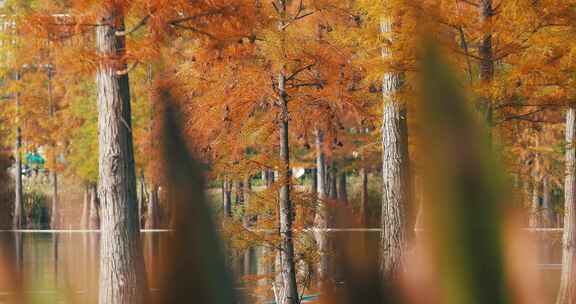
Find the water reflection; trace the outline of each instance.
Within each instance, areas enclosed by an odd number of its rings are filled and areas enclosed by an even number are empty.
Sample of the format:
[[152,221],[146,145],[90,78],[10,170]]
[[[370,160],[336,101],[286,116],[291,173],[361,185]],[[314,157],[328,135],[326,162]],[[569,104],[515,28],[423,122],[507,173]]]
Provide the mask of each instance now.
[[[41,303],[97,303],[99,247],[99,233],[25,233],[3,232],[0,235],[0,257],[4,264],[0,266],[0,303],[18,303],[16,288],[21,277],[23,284],[24,296],[29,300],[39,299]],[[247,285],[257,286],[261,289],[269,289],[269,275],[273,270],[273,263],[269,262],[270,257],[269,248],[263,247],[250,248],[239,254],[232,254],[228,264],[238,277],[250,278],[254,283]],[[559,282],[561,255],[561,238],[559,233],[552,234],[534,234],[534,241],[538,242],[538,253],[541,281],[552,304]],[[168,238],[168,234],[164,232],[148,232],[142,234],[144,254],[151,296],[157,295],[160,287],[158,278],[163,276],[164,269],[163,248]],[[242,280],[238,280],[238,290],[246,290]],[[336,266],[334,274],[338,274]]]

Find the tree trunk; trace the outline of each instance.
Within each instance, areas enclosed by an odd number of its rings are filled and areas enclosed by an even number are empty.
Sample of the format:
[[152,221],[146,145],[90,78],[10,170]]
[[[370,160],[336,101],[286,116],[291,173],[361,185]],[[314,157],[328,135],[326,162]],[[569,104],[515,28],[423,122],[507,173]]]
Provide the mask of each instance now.
[[249,195],[251,191],[252,187],[251,186],[251,180],[250,176],[247,176],[244,181],[243,186],[244,184],[243,197],[244,201],[243,208],[243,223],[244,227],[248,228],[250,227],[252,222],[252,218],[249,214]]
[[147,229],[158,229],[160,224],[159,207],[159,187],[157,184],[153,184],[150,190],[150,194],[148,202],[147,214],[146,218],[145,227]]
[[343,203],[346,204],[348,203],[347,182],[347,177],[345,172],[340,172],[338,175],[338,201]]
[[[20,229],[24,226],[23,195],[22,168],[22,143],[21,130],[19,118],[20,98],[20,94],[18,91],[15,96],[16,110],[17,113],[15,149],[14,153],[15,161],[15,189],[14,187],[15,196],[13,216],[13,229]],[[16,80],[20,80],[20,73],[16,73]]]
[[317,273],[317,279],[320,287],[327,279],[329,262],[328,257],[328,243],[327,232],[324,230],[328,228],[329,213],[326,204],[326,200],[328,197],[326,176],[326,164],[324,150],[324,133],[318,129],[316,131],[316,163],[318,200],[314,222],[315,230],[314,235],[318,248],[319,259]]
[[555,217],[554,212],[551,205],[550,189],[549,180],[548,176],[544,175],[542,179],[543,199],[542,209],[543,223],[543,227],[548,228],[555,227]]
[[298,303],[298,294],[296,282],[296,273],[294,257],[293,232],[292,233],[293,215],[293,207],[290,196],[291,179],[289,146],[289,123],[288,100],[285,86],[286,78],[285,74],[282,70],[278,75],[279,102],[281,107],[279,128],[280,134],[280,162],[281,160],[280,180],[281,184],[279,196],[280,228],[280,232],[281,250],[279,255],[283,282],[283,291],[279,304],[291,304]]
[[92,230],[96,230],[100,228],[99,202],[98,197],[97,189],[97,185],[93,184],[89,186],[90,195],[89,202],[88,229]]
[[59,206],[58,189],[58,178],[57,173],[54,168],[51,173],[52,179],[52,202],[51,219],[51,223],[50,225],[52,229],[57,229],[59,224],[59,211],[58,204]]
[[[383,80],[383,100],[384,98],[382,133],[383,164],[383,195],[381,219],[381,226],[382,232],[380,246],[380,268],[385,282],[389,283],[397,277],[401,271],[407,244],[407,227],[406,210],[410,200],[410,189],[407,122],[407,110],[396,98],[395,94],[402,85],[402,75],[395,72],[385,73]],[[391,34],[392,19],[384,19],[381,25],[382,33]],[[384,47],[382,51],[384,59],[391,56],[389,48]]]
[[140,196],[138,199],[138,223],[139,227],[142,227],[143,217],[144,207],[146,203],[146,195],[147,191],[146,190],[146,185],[144,175],[145,174],[141,173],[139,182]]
[[88,229],[89,209],[90,196],[89,187],[88,185],[85,185],[84,192],[83,203],[81,219],[80,224],[80,229]]
[[337,181],[338,170],[335,161],[332,161],[332,163],[330,167],[329,166],[328,177],[329,189],[328,193],[328,197],[333,200],[335,200],[338,198]]
[[[484,35],[480,43],[479,49],[480,65],[480,78],[483,84],[490,84],[494,77],[494,63],[492,41],[492,33],[487,31]],[[495,14],[492,6],[492,0],[481,0],[479,4],[481,25],[490,25],[492,17]],[[489,137],[490,144],[492,141],[493,108],[491,99],[485,97],[482,100],[482,106],[484,110],[484,117],[488,127]]]
[[224,217],[232,217],[232,199],[231,188],[231,184],[230,180],[226,177],[224,181],[224,194],[223,209],[223,213]]
[[565,168],[566,168],[564,193],[565,199],[565,210],[563,240],[563,254],[560,286],[557,299],[556,304],[569,304],[576,303],[576,282],[574,279],[576,275],[576,219],[575,215],[576,209],[576,151],[574,144],[576,129],[576,109],[575,105],[570,105],[566,114],[566,145]]
[[532,196],[530,209],[529,222],[529,228],[536,228],[540,227],[540,218],[541,220],[540,211],[540,191],[539,193],[540,188],[539,169],[539,164],[538,159],[535,159],[535,169],[533,173],[533,179]]
[[97,50],[102,59],[98,66],[96,79],[97,87],[99,122],[99,197],[101,204],[100,266],[100,279],[99,304],[143,304],[147,288],[143,255],[139,226],[131,119],[131,111],[129,82],[125,54],[125,31],[123,11],[119,4],[115,2],[109,5],[104,5],[96,32]]
[[361,227],[367,227],[368,223],[368,170],[364,167],[362,167],[360,172],[361,180],[361,194],[360,211],[360,215]]
[[[56,229],[58,227],[59,219],[59,211],[58,207],[59,203],[58,190],[57,160],[56,149],[56,143],[53,138],[50,145],[52,150],[52,165],[53,167],[51,171],[52,183],[52,200],[51,221],[50,225],[52,229]],[[51,119],[54,119],[56,108],[53,100],[52,87],[52,68],[51,64],[47,71],[48,81],[48,88],[49,110],[49,115]]]

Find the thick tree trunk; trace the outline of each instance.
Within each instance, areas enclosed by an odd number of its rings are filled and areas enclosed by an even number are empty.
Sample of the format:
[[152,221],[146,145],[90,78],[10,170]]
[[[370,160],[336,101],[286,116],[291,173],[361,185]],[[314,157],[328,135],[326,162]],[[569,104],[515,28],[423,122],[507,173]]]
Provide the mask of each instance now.
[[145,226],[146,229],[158,229],[160,224],[159,207],[159,187],[157,184],[153,184],[150,190],[150,194],[148,204]]
[[[396,92],[402,85],[402,75],[394,72],[384,74],[383,85],[383,97],[384,101],[383,112],[382,135],[383,163],[382,171],[383,175],[383,195],[381,219],[381,226],[382,232],[380,246],[380,268],[384,279],[388,283],[397,277],[402,269],[407,243],[407,221],[406,210],[410,200],[410,189],[407,124],[406,109],[397,99]],[[382,33],[391,34],[391,19],[384,19],[381,25]],[[388,48],[384,47],[382,52],[385,59],[391,55]]]
[[131,112],[129,82],[125,60],[125,30],[122,9],[117,2],[103,6],[96,37],[97,50],[102,59],[98,67],[96,80],[97,84],[99,123],[99,197],[101,204],[100,267],[100,279],[99,304],[143,304],[147,288],[139,226],[131,119]]
[[281,249],[279,254],[283,284],[283,291],[281,295],[279,304],[291,304],[298,303],[298,294],[296,282],[296,273],[294,256],[293,233],[292,228],[294,211],[290,196],[291,179],[289,146],[289,123],[288,100],[285,86],[286,78],[284,72],[279,72],[278,79],[279,101],[281,108],[279,129],[280,133],[280,159],[282,167],[280,171],[280,180],[281,184],[279,196],[280,228],[280,233]]
[[564,193],[565,199],[565,207],[563,241],[563,254],[560,286],[557,299],[556,304],[571,304],[576,303],[576,280],[573,279],[576,277],[576,150],[574,144],[576,129],[576,105],[570,105],[566,114],[566,145],[565,168],[566,168]]
[[100,228],[99,200],[97,190],[97,185],[93,184],[89,187],[90,196],[89,200],[88,229],[92,230],[96,230]]

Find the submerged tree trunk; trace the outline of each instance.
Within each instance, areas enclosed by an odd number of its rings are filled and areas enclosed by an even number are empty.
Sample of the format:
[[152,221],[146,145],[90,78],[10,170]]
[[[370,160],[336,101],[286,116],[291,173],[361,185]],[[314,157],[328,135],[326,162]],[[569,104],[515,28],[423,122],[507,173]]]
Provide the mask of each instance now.
[[292,228],[294,211],[290,195],[291,181],[291,177],[289,147],[289,123],[288,100],[285,86],[286,80],[285,72],[281,71],[278,75],[279,102],[281,106],[279,132],[280,130],[280,159],[282,167],[280,171],[280,180],[281,184],[279,196],[280,228],[281,249],[279,254],[283,284],[283,290],[279,304],[291,304],[298,303],[298,294],[296,282],[296,273],[294,255],[293,233]]
[[145,226],[146,229],[158,229],[160,224],[159,207],[159,187],[156,183],[151,186],[148,204]]
[[566,145],[565,168],[566,168],[564,193],[565,199],[565,210],[563,240],[563,254],[560,286],[557,299],[556,304],[571,304],[576,302],[576,280],[573,279],[576,277],[576,151],[574,144],[576,129],[576,106],[572,104],[569,107],[566,114]]
[[[381,219],[381,227],[382,231],[380,246],[380,267],[384,280],[388,283],[397,277],[402,269],[407,245],[407,221],[406,210],[410,200],[410,189],[407,122],[407,112],[405,106],[397,100],[396,93],[402,85],[402,75],[394,72],[384,74],[383,85],[383,112],[382,135],[383,162],[382,166],[383,180],[383,195]],[[381,29],[384,34],[391,34],[392,20],[384,19],[381,25]],[[391,56],[389,48],[384,47],[382,52],[385,59]]]
[[125,58],[125,32],[123,10],[117,2],[103,6],[96,37],[97,49],[102,59],[98,66],[96,79],[97,85],[99,124],[99,197],[101,204],[100,269],[99,304],[138,304],[144,302],[147,287],[138,217],[138,207],[132,133],[130,95],[128,73]]

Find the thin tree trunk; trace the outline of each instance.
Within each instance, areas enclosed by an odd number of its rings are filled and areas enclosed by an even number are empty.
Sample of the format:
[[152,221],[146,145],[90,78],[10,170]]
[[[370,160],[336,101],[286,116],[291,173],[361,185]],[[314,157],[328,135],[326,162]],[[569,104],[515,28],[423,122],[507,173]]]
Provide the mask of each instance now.
[[338,201],[343,203],[346,204],[348,203],[347,182],[347,177],[345,172],[340,172],[338,175]]
[[[384,74],[383,85],[383,96],[384,102],[382,131],[383,167],[383,195],[381,219],[381,226],[382,232],[380,246],[380,268],[385,282],[389,283],[399,275],[403,266],[403,261],[407,245],[407,221],[406,210],[410,200],[410,189],[407,122],[407,110],[396,98],[395,94],[402,85],[402,75],[394,72]],[[384,18],[380,28],[384,34],[391,34],[392,20]],[[384,59],[391,56],[389,48],[384,47],[382,51]]]
[[123,11],[118,2],[103,6],[96,34],[97,52],[103,58],[98,67],[96,80],[97,84],[99,121],[99,197],[101,204],[100,265],[99,304],[138,304],[144,302],[147,287],[139,225],[132,132],[130,96],[128,73],[125,58],[125,31]]
[[[22,140],[20,123],[19,119],[20,99],[20,94],[18,91],[15,95],[16,111],[17,119],[15,147],[15,180],[14,178],[15,184],[15,196],[13,216],[13,229],[20,229],[24,226],[23,195],[22,168]],[[16,80],[19,81],[20,79],[20,74],[18,71],[16,74]]]
[[223,211],[224,217],[232,217],[232,200],[231,187],[231,183],[228,177],[226,177],[224,181],[224,192]]
[[52,202],[51,219],[51,223],[50,225],[52,229],[56,229],[58,228],[59,218],[59,211],[58,204],[59,206],[58,189],[58,177],[57,173],[54,168],[51,173],[52,179]]
[[[59,203],[58,190],[57,160],[56,151],[56,142],[52,139],[51,145],[52,153],[52,157],[53,167],[51,171],[52,183],[52,201],[51,220],[50,225],[52,229],[58,228],[59,218],[59,211],[58,207]],[[54,119],[55,113],[55,105],[53,100],[52,87],[52,69],[51,65],[48,69],[48,88],[49,110],[49,115],[51,119]]]
[[535,168],[533,174],[533,179],[532,196],[530,210],[529,223],[529,227],[534,228],[540,227],[540,218],[541,220],[540,211],[540,194],[539,189],[540,191],[539,166],[539,162],[537,158],[535,160]]
[[285,88],[286,76],[282,70],[278,75],[279,102],[281,107],[280,131],[280,158],[282,166],[280,172],[281,176],[280,180],[281,184],[279,196],[280,228],[280,237],[281,243],[280,260],[281,270],[283,281],[283,293],[280,304],[291,304],[298,303],[298,294],[296,282],[296,273],[294,255],[293,234],[292,230],[293,218],[293,207],[290,196],[291,179],[289,146],[289,118],[287,93]]
[[546,228],[550,228],[555,227],[555,217],[554,212],[551,205],[550,189],[549,180],[548,176],[544,175],[542,179],[543,199],[542,209],[543,221],[543,226]]
[[368,223],[368,214],[367,216],[368,208],[368,170],[364,167],[362,167],[360,172],[361,180],[361,194],[360,211],[360,215],[361,227],[367,227]]
[[159,207],[159,187],[157,184],[153,184],[150,190],[150,194],[148,202],[147,214],[146,218],[145,227],[147,229],[158,229],[160,224]]
[[[480,63],[480,78],[483,84],[489,84],[493,81],[494,75],[494,63],[492,41],[492,32],[486,32],[480,43],[479,49]],[[492,17],[494,14],[492,0],[481,0],[479,4],[481,25],[490,25]],[[493,107],[491,99],[485,97],[483,99],[484,117],[489,129],[488,128],[490,144],[492,141]]]
[[330,199],[335,200],[338,198],[337,181],[338,170],[335,161],[332,161],[332,163],[328,171],[328,178],[329,188],[328,195]]
[[89,204],[88,227],[88,229],[92,230],[96,230],[100,228],[99,202],[97,190],[97,186],[95,184],[91,184],[89,188],[90,193]]
[[328,241],[327,234],[325,230],[328,226],[329,215],[326,204],[326,200],[328,196],[327,190],[326,171],[326,164],[324,150],[324,133],[318,129],[316,131],[316,162],[318,201],[316,208],[316,212],[314,221],[314,225],[316,229],[314,233],[315,238],[318,248],[319,259],[317,269],[317,279],[320,287],[326,282],[327,278],[329,262],[328,257]]
[[142,227],[143,218],[144,206],[146,203],[146,185],[145,181],[144,174],[145,173],[141,172],[139,182],[140,196],[138,199],[138,223],[139,227]]
[[89,190],[89,186],[85,184],[84,192],[83,203],[81,219],[80,224],[80,229],[88,229],[89,209],[90,195]]
[[576,195],[576,150],[574,146],[576,127],[576,109],[575,105],[570,105],[566,114],[566,148],[565,165],[566,169],[564,194],[565,198],[565,207],[563,239],[563,254],[560,286],[557,299],[556,304],[569,304],[576,303],[576,280],[573,279],[576,277]]
[[244,201],[243,210],[244,210],[243,215],[243,223],[244,227],[248,228],[251,226],[252,218],[249,214],[249,195],[252,188],[251,185],[251,180],[250,176],[247,176],[244,181],[243,186],[244,184],[243,197]]

